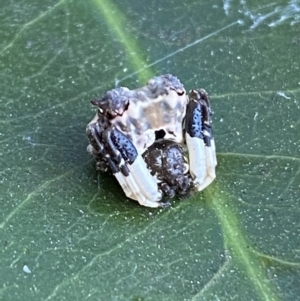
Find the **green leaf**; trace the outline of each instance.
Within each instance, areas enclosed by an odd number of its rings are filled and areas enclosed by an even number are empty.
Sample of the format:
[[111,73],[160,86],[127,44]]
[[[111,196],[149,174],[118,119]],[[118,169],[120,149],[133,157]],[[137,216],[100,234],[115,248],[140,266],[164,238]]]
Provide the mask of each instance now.
[[[94,0],[82,1],[62,0],[58,2],[29,0],[22,2],[3,0],[0,14],[1,126],[0,236],[1,250],[0,273],[0,299],[8,301],[27,300],[126,300],[134,301],[165,300],[298,300],[300,293],[300,229],[299,225],[300,173],[299,115],[300,111],[300,39],[299,0],[283,1],[199,1],[122,1]],[[188,89],[203,87],[210,93],[214,112],[214,126],[218,155],[217,180],[204,191],[184,200],[174,200],[168,209],[149,209],[127,199],[114,178],[95,171],[95,164],[86,152],[87,140],[84,128],[95,113],[88,101],[118,84],[134,88],[142,85],[153,75],[166,73],[176,74]]]

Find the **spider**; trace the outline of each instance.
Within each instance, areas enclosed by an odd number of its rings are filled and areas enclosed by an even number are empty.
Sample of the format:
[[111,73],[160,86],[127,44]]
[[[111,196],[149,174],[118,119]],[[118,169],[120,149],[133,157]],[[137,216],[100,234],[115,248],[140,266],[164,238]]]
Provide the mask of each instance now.
[[[112,172],[118,181],[127,197],[137,201],[141,205],[149,207],[164,207],[169,204],[162,201],[163,196],[172,197],[178,194],[185,194],[191,189],[200,191],[207,187],[215,178],[215,168],[217,164],[215,145],[211,125],[211,117],[212,113],[208,93],[203,89],[191,90],[188,95],[178,78],[169,74],[154,77],[143,87],[132,90],[125,87],[120,87],[107,91],[101,99],[95,99],[90,102],[98,108],[96,115],[87,126],[86,132],[90,143],[86,150],[96,158],[97,169]],[[189,160],[184,155],[184,146],[185,144],[189,154]]]

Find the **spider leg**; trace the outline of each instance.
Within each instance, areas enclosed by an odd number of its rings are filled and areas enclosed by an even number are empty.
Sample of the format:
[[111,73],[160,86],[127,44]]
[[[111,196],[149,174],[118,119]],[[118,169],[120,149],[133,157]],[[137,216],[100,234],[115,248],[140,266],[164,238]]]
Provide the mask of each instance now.
[[92,145],[97,152],[96,156],[100,156],[104,159],[121,186],[127,197],[138,201],[141,205],[149,207],[162,207],[165,205],[160,202],[162,195],[158,189],[156,181],[154,177],[152,177],[144,161],[137,151],[132,142],[121,132],[112,126],[108,127],[103,130],[98,123],[89,124],[87,131]]
[[211,111],[208,96],[204,89],[190,91],[190,100],[187,107],[185,126],[185,134],[186,142],[189,152],[189,157],[190,171],[196,190],[200,191],[202,190],[212,183],[216,176],[215,172],[215,168],[217,164],[215,143],[213,138],[213,134],[211,126]]

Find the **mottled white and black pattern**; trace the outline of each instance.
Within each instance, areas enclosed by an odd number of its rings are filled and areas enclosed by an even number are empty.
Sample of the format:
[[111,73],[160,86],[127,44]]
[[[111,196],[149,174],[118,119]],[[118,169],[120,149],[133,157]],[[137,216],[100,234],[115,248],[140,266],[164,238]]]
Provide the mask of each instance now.
[[[199,191],[208,186],[215,177],[216,158],[214,141],[211,126],[211,111],[208,95],[204,89],[192,90],[188,96],[183,86],[177,77],[167,74],[151,78],[145,86],[132,90],[125,87],[116,88],[108,91],[99,99],[92,100],[92,104],[98,107],[97,114],[87,126],[87,133],[90,143],[88,150],[96,159],[98,169],[112,172],[120,183],[127,197],[137,200],[142,205],[150,207],[166,206],[161,200],[163,196],[170,197],[187,194],[192,189]],[[184,155],[183,149],[180,144],[186,143],[189,155],[189,161]]]
[[182,195],[187,195],[192,185],[192,181],[191,177],[189,173],[189,168],[188,161],[184,154],[184,150],[180,144],[170,141],[164,140],[160,140],[151,145],[144,154],[143,157],[152,175],[156,177],[159,188],[161,189],[166,196],[172,198],[177,194]]
[[178,79],[171,75],[165,75],[150,79],[146,86],[134,90],[130,90],[124,87],[113,89],[107,92],[101,99],[92,101],[93,104],[98,106],[100,114],[105,117],[131,140],[140,154],[143,154],[148,147],[154,143],[155,139],[155,132],[162,130],[165,132],[165,139],[171,140],[177,142],[182,142],[182,122],[185,115],[188,100],[185,89]]

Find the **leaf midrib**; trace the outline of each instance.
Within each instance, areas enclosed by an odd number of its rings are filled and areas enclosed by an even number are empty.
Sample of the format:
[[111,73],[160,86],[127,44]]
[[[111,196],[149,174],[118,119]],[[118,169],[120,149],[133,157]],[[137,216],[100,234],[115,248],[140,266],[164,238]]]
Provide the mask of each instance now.
[[[238,217],[234,214],[230,204],[220,192],[221,190],[217,183],[211,188],[206,190],[205,194],[210,201],[210,205],[217,215],[223,229],[225,248],[230,251],[231,255],[241,263],[249,279],[252,283],[254,287],[263,300],[271,301],[279,300],[275,294],[275,290],[269,281],[261,264],[246,247],[249,244],[240,229],[239,224]],[[123,30],[124,27],[122,23],[126,18],[112,1],[102,0],[92,0],[96,3],[100,13],[106,21],[112,32],[123,44],[125,51],[131,53],[135,53],[135,57],[133,61],[133,66],[138,70],[142,69],[146,64],[144,63],[142,58],[139,57],[139,51],[137,43],[125,32]],[[148,70],[138,74],[140,82],[145,82],[145,75],[149,80],[155,73]],[[115,22],[115,18],[111,14],[112,11],[118,12],[118,16],[119,22]],[[130,22],[127,19],[127,24]],[[295,158],[293,159],[300,160],[300,159]]]

